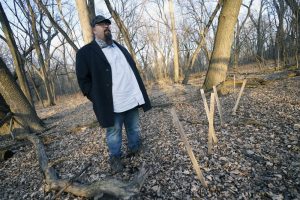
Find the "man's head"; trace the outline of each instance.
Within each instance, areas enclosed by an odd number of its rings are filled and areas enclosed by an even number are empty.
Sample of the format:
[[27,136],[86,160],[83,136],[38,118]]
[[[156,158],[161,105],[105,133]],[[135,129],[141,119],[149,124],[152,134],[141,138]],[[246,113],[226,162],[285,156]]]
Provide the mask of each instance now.
[[94,33],[96,39],[100,39],[107,42],[107,43],[111,43],[112,41],[112,37],[110,28],[111,22],[111,21],[103,16],[99,15],[98,15],[92,20],[91,25],[93,29],[93,33]]

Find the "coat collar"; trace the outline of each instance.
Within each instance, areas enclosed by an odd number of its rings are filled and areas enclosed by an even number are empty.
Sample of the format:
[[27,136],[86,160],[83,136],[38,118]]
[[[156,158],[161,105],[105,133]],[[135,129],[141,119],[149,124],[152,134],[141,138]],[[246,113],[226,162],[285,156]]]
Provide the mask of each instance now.
[[91,46],[94,51],[95,52],[104,60],[109,64],[109,63],[100,47],[94,39],[90,44],[91,44]]

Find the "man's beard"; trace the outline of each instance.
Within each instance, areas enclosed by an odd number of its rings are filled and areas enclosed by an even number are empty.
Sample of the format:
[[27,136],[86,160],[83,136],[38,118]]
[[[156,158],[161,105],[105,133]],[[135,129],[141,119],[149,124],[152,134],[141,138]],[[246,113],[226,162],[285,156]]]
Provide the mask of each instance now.
[[109,45],[113,44],[112,43],[112,35],[110,30],[106,30],[104,34],[105,36],[105,42]]

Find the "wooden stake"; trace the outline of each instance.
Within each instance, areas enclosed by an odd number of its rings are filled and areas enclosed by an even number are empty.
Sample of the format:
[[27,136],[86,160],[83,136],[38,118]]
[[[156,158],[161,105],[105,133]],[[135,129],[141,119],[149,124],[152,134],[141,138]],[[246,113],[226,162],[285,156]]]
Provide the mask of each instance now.
[[[205,96],[204,91],[203,89],[200,89],[201,95],[203,100],[204,106],[206,113],[206,117],[207,115],[208,122],[210,122],[210,109],[208,107],[207,101]],[[216,136],[214,128],[212,129],[213,131],[212,135],[213,141],[215,144],[219,141],[218,140]],[[213,104],[214,106],[214,101]]]
[[232,114],[235,115],[236,113],[236,111],[238,107],[239,102],[241,97],[247,81],[247,80],[246,78],[243,82],[241,89],[238,96],[237,100],[233,109]]
[[204,91],[203,89],[200,89],[201,94],[203,101],[206,114],[208,119],[209,119],[209,110],[207,102]]
[[213,86],[213,90],[214,92],[217,105],[217,108],[219,113],[221,126],[223,126],[224,125],[223,120],[222,110],[221,105],[219,100],[217,91],[216,86]]
[[212,154],[212,150],[213,146],[212,147],[213,137],[213,128],[214,130],[213,123],[213,112],[212,108],[214,104],[214,93],[211,93],[210,107],[209,120],[209,124],[208,139],[208,154],[210,155]]
[[233,83],[234,89],[234,95],[235,93],[235,87],[236,89],[235,84],[236,86],[235,81],[236,83],[235,79],[235,75],[233,75],[234,85]]
[[177,116],[176,112],[174,108],[171,108],[171,113],[173,120],[174,125],[176,126],[179,132],[184,143],[189,156],[193,165],[193,167],[196,173],[198,178],[203,186],[206,187],[207,187],[207,184],[204,177],[202,173],[199,165],[195,157],[191,147],[188,141],[188,139],[180,122]]
[[219,141],[218,140],[215,133],[214,126],[214,109],[215,111],[214,107],[215,97],[214,98],[215,94],[213,93],[211,93],[210,108],[209,119],[209,123],[208,140],[208,154],[210,155],[212,152],[212,147],[213,149],[212,142],[214,142],[215,144]]

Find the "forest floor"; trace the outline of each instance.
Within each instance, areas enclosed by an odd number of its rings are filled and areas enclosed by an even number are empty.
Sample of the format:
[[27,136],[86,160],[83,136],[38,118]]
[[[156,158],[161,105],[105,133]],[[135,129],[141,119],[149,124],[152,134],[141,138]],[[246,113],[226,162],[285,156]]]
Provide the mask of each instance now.
[[[126,165],[124,173],[111,174],[108,162],[108,154],[105,139],[105,130],[98,125],[90,102],[80,94],[60,98],[56,106],[37,109],[38,114],[51,129],[41,134],[47,154],[61,178],[69,179],[81,170],[88,162],[93,163],[79,179],[81,183],[89,184],[97,180],[103,180],[110,177],[118,178],[126,182],[132,179],[134,174],[143,162],[150,171],[139,194],[132,199],[300,199],[300,76],[286,70],[276,72],[272,71],[258,72],[244,71],[235,77],[240,80],[253,77],[265,80],[262,85],[247,84],[240,102],[236,115],[231,115],[231,111],[234,106],[238,91],[224,96],[219,96],[221,103],[224,117],[225,125],[221,128],[217,109],[215,115],[215,131],[219,141],[214,147],[212,156],[207,154],[207,145],[208,123],[199,89],[203,81],[203,75],[192,78],[189,85],[155,84],[149,86],[148,91],[153,105],[153,109],[145,113],[141,110],[141,135],[143,142],[143,148],[138,156],[122,159]],[[32,145],[27,144],[16,147],[14,157],[0,163],[0,199],[54,199],[55,192],[44,193],[43,177]],[[202,186],[195,173],[183,142],[178,131],[173,124],[170,110],[174,107],[205,178],[208,184],[207,189]],[[62,193],[59,199],[85,199],[66,193]],[[1,136],[0,141],[1,145],[8,143],[10,139]],[[126,155],[126,137],[124,137],[123,150]]]

